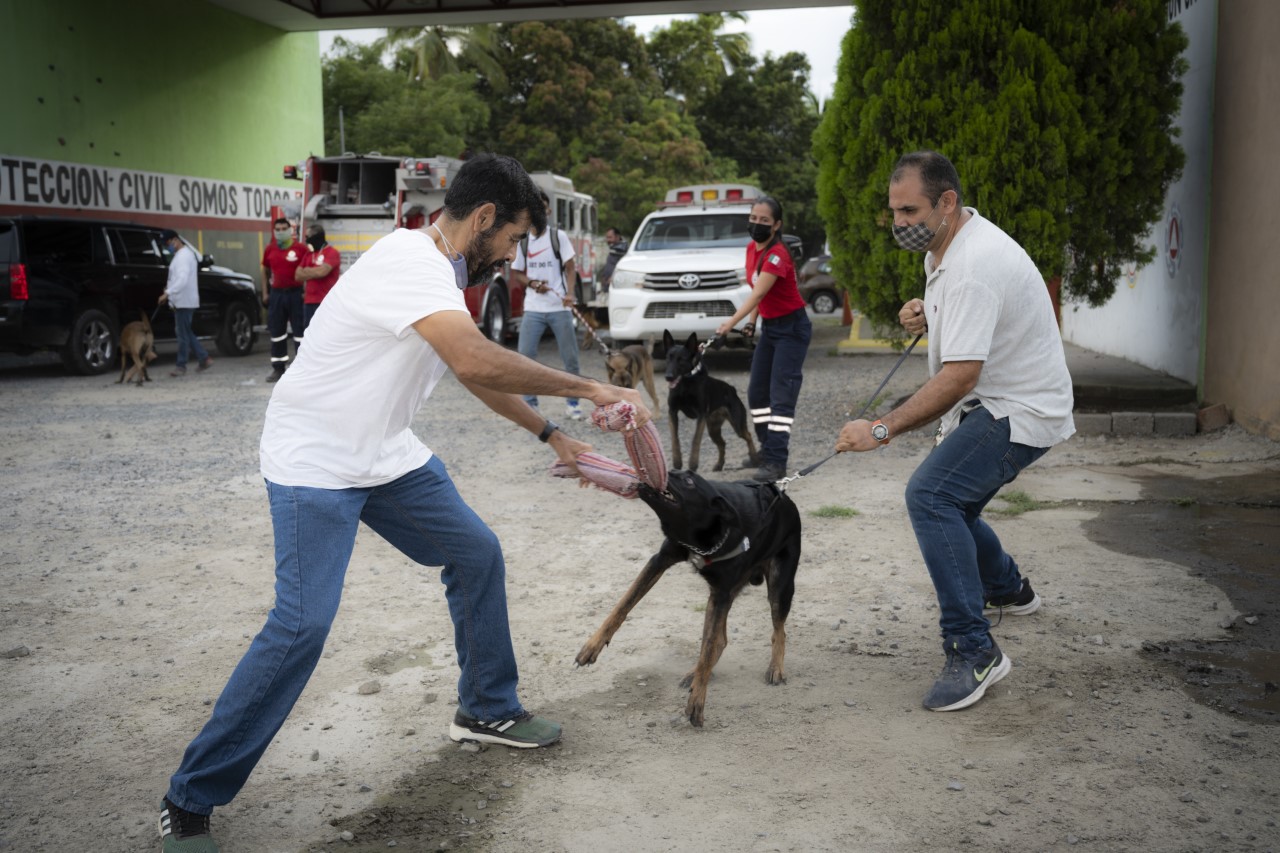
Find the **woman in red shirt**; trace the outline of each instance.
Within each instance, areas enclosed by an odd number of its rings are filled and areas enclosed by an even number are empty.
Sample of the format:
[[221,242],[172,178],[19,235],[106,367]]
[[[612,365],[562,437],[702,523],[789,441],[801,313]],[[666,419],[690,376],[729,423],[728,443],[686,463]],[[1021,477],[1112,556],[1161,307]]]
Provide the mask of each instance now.
[[[760,318],[760,333],[753,353],[748,391],[748,404],[760,446],[761,465],[752,477],[758,481],[771,482],[784,478],[787,468],[790,435],[803,376],[802,370],[812,333],[812,326],[798,290],[795,267],[789,252],[782,240],[782,208],[777,200],[763,196],[752,207],[749,219],[749,233],[752,241],[746,249],[746,273],[753,292],[734,315],[716,330],[719,335],[725,335],[742,320],[757,311]],[[742,328],[745,335],[754,334],[754,324],[749,322]]]

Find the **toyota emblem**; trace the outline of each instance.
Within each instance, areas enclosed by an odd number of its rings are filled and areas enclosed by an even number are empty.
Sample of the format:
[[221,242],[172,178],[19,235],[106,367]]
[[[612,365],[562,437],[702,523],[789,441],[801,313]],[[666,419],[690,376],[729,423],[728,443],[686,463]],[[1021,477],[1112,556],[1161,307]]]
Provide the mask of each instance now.
[[679,287],[683,289],[696,289],[700,284],[701,279],[697,274],[690,273],[679,276],[678,283]]

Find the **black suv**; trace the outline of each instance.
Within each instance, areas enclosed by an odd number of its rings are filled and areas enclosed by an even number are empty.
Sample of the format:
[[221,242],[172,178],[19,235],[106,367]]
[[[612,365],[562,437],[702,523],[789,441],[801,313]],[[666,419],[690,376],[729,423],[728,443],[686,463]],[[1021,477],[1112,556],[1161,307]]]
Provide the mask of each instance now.
[[[147,313],[157,340],[176,338],[173,312],[165,306],[157,311],[157,300],[167,284],[168,251],[164,250],[159,229],[125,222],[21,216],[0,219],[0,351],[22,354],[49,349],[59,351],[68,370],[85,375],[105,373],[117,366],[119,329]],[[252,278],[215,264],[207,254],[199,262],[198,285],[201,306],[195,312],[193,326],[197,336],[214,338],[221,354],[241,357],[252,352],[262,312]]]

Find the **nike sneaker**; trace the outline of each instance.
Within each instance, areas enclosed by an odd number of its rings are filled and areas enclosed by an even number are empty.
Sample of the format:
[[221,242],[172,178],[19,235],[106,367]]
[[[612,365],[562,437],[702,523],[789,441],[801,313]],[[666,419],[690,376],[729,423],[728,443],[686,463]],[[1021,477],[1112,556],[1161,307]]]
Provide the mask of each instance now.
[[957,642],[949,639],[944,645],[946,653],[946,662],[938,679],[924,698],[923,705],[926,709],[937,711],[953,711],[963,709],[979,701],[989,687],[1007,675],[1011,669],[1011,662],[994,641],[989,648],[967,653],[961,651]]

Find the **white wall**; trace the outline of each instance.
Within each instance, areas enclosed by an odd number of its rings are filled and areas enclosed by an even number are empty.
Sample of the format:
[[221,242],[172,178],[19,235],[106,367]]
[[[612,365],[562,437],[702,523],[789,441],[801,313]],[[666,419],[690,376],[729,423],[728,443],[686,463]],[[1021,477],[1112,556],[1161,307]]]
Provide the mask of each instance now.
[[1087,305],[1070,303],[1062,306],[1063,339],[1098,352],[1119,356],[1198,385],[1207,274],[1214,74],[1218,0],[1168,0],[1168,16],[1181,24],[1190,41],[1185,55],[1190,67],[1183,79],[1184,92],[1177,124],[1186,161],[1182,177],[1167,192],[1162,220],[1155,224],[1148,242],[1158,251],[1154,262],[1130,272],[1119,281],[1114,297],[1101,308],[1091,309]]

